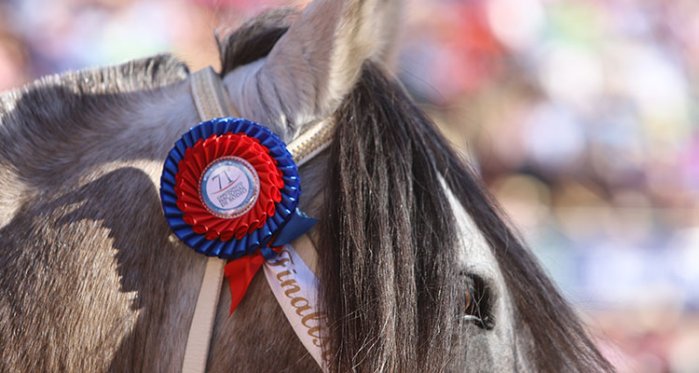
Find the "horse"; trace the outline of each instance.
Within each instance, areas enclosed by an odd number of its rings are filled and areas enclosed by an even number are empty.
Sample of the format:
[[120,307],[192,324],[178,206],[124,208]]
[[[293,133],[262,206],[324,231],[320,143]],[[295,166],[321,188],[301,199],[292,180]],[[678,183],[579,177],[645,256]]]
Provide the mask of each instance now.
[[[575,312],[559,293],[467,163],[459,157],[386,66],[394,54],[400,5],[397,1],[315,0],[303,10],[281,9],[264,12],[218,40],[221,58],[220,76],[231,104],[244,117],[264,124],[288,144],[312,124],[331,119],[336,126],[330,146],[300,168],[303,192],[301,208],[319,221],[309,234],[318,253],[319,304],[324,314],[324,371],[363,371],[435,372],[442,371],[612,371]],[[114,66],[49,76],[0,97],[0,371],[127,371],[168,372],[180,369],[206,259],[181,243],[166,225],[157,187],[167,152],[178,137],[199,121],[189,89],[189,67],[172,55],[159,55]],[[207,371],[319,371],[319,367],[297,339],[264,280],[257,275],[235,313],[228,315],[229,293],[224,290],[216,313]]]

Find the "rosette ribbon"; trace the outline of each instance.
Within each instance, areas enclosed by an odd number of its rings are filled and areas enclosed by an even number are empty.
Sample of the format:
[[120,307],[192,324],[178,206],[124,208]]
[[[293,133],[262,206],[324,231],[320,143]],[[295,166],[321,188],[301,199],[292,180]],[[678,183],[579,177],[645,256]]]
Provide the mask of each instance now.
[[182,136],[168,154],[161,178],[161,199],[165,217],[174,234],[187,245],[199,253],[230,260],[225,269],[225,275],[229,280],[232,296],[231,313],[242,299],[249,284],[266,259],[273,259],[277,254],[275,248],[290,242],[307,231],[315,224],[315,220],[308,217],[297,208],[301,191],[298,169],[284,142],[266,127],[248,120],[237,118],[220,118],[200,123]]

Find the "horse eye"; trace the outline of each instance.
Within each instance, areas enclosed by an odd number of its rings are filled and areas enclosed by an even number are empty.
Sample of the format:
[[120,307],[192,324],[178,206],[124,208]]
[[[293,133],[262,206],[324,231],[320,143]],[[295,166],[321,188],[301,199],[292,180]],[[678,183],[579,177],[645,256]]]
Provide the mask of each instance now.
[[471,274],[464,274],[466,286],[465,288],[463,306],[463,320],[472,323],[481,328],[489,330],[494,327],[494,321],[491,312],[491,301],[489,292],[483,279],[479,276]]

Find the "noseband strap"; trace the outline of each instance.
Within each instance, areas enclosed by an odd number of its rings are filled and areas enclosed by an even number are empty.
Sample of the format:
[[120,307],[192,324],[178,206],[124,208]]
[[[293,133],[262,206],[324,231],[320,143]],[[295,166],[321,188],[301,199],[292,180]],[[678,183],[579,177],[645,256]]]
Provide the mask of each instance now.
[[[321,368],[325,368],[321,354],[321,344],[320,327],[311,325],[313,320],[321,320],[322,316],[317,313],[316,297],[317,293],[316,280],[312,270],[315,266],[317,253],[310,239],[306,235],[295,241],[296,249],[288,245],[284,250],[288,256],[265,267],[265,274],[274,294],[298,337]],[[227,261],[216,257],[208,257],[188,337],[182,368],[183,373],[201,373],[205,372],[218,303],[222,286],[224,270]],[[190,76],[192,94],[201,121],[233,115],[239,117],[223,89],[221,81],[217,74],[209,67],[194,73]],[[334,132],[334,124],[332,120],[325,120],[312,125],[286,147],[292,155],[298,167],[304,164],[329,146]],[[284,264],[281,268],[296,273],[299,285],[306,289],[304,293],[315,312],[306,316],[287,304],[290,300],[285,298],[283,290],[274,283],[275,273],[273,267]],[[310,271],[303,262],[310,264]],[[297,259],[295,265],[293,259],[295,255]]]

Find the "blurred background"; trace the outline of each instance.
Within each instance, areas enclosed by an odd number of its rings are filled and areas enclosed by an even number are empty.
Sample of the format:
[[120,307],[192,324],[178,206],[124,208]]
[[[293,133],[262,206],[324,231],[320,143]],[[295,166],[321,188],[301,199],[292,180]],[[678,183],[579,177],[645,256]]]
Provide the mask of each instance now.
[[[699,8],[697,0],[442,0],[410,1],[405,13],[406,26],[396,73],[452,141],[476,164],[486,182],[558,284],[590,324],[604,353],[624,372],[699,372],[699,127],[696,83],[699,79]],[[290,2],[274,0],[0,0],[0,91],[18,87],[40,76],[86,67],[116,63],[161,52],[173,52],[195,69],[218,62],[213,33],[222,28],[231,28],[260,10]]]

